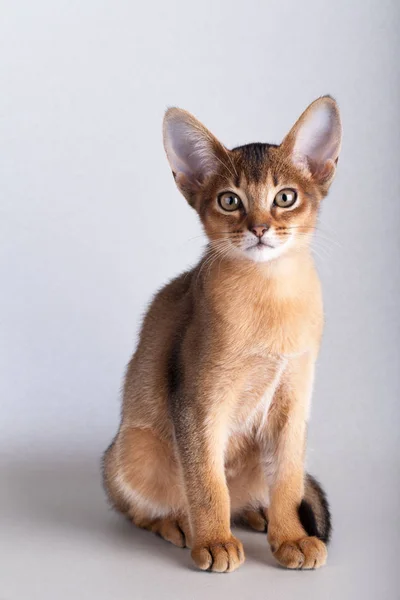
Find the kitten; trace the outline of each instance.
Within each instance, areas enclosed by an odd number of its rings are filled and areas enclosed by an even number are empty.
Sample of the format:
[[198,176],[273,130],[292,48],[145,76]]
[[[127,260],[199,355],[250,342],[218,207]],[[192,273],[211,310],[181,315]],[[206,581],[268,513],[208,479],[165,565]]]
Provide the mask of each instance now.
[[177,187],[199,215],[210,244],[198,265],[166,285],[155,297],[145,317],[138,346],[126,373],[120,429],[104,456],[104,483],[113,506],[139,526],[151,530],[177,546],[189,546],[197,568],[219,572],[232,572],[244,562],[243,546],[230,530],[231,518],[240,518],[256,530],[266,531],[274,557],[285,567],[311,569],[325,564],[330,530],[330,515],[325,495],[318,483],[304,471],[305,443],[315,365],[323,327],[323,313],[320,286],[309,248],[321,200],[327,193],[334,176],[341,143],[341,126],[338,106],[331,97],[325,96],[310,104],[280,145],[254,143],[228,150],[192,115],[175,107],[167,110],[164,121],[164,145]]

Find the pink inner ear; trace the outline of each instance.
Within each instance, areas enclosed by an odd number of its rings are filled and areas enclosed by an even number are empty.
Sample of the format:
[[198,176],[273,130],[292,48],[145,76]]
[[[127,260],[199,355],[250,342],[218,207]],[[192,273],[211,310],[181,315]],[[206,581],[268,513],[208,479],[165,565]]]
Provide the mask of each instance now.
[[215,170],[217,162],[210,139],[206,132],[186,120],[184,114],[182,119],[175,117],[169,120],[166,126],[165,137],[166,150],[172,169],[175,173],[182,173],[189,179],[201,180]]
[[318,170],[323,169],[326,162],[330,160],[336,161],[340,149],[341,129],[340,122],[335,105],[326,103],[321,101],[320,105],[311,108],[309,115],[305,115],[303,123],[301,123],[296,134],[293,150],[293,160],[300,166],[304,168],[308,162],[315,165]]
[[335,162],[329,158],[325,163],[316,163],[312,161],[308,161],[308,170],[317,181],[321,184],[331,179],[335,172]]

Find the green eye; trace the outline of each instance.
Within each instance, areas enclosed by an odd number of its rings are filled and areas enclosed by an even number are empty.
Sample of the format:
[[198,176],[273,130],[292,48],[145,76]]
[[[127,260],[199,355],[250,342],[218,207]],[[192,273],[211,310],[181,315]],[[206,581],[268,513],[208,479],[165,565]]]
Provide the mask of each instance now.
[[274,200],[275,205],[281,208],[287,208],[293,206],[297,199],[297,193],[295,190],[287,188],[280,191],[276,196]]
[[232,212],[237,210],[241,207],[242,203],[239,197],[235,193],[231,192],[224,192],[218,196],[218,203],[221,208],[225,211]]

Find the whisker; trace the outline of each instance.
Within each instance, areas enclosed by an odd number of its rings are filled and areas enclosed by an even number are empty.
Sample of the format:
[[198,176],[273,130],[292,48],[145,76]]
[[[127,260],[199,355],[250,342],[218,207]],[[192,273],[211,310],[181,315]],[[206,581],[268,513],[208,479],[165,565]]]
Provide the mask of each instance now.
[[312,232],[310,231],[316,232],[316,236],[320,238],[324,238],[328,241],[336,245],[341,248],[342,246],[338,240],[332,238],[328,235],[324,231],[319,225],[310,226],[302,225],[290,225],[286,227],[278,228],[277,227],[277,231],[292,230],[298,230]]
[[223,258],[224,258],[230,253],[231,249],[230,247],[226,247],[226,248],[220,250],[215,256],[214,261],[212,261],[209,265],[209,267],[206,276],[207,277],[209,276],[211,269],[214,264],[218,259],[219,258],[221,264]]
[[209,247],[209,255],[205,257],[205,258],[200,268],[196,278],[196,285],[202,272],[206,267],[210,267],[207,272],[208,274],[213,263],[220,255],[224,249],[230,249],[231,245],[229,240],[217,240],[217,243],[213,243],[211,239]]

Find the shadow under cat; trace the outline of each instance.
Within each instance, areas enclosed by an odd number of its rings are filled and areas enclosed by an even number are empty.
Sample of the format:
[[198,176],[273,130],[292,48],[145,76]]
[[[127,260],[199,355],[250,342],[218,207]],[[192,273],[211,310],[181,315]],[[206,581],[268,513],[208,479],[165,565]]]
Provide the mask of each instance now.
[[[150,533],[136,527],[126,519],[116,513],[107,505],[102,487],[100,463],[96,457],[85,456],[81,460],[43,456],[23,462],[19,460],[0,464],[0,478],[2,482],[0,493],[0,512],[6,524],[13,525],[17,514],[19,524],[34,523],[38,526],[38,530],[47,529],[55,530],[61,537],[72,534],[90,538],[108,549],[110,553],[132,551],[132,559],[137,552],[150,555],[153,560],[197,570],[191,565],[190,554],[187,548],[181,549]],[[234,525],[245,545],[247,561],[278,567],[268,547],[265,533],[253,531],[240,522]]]

